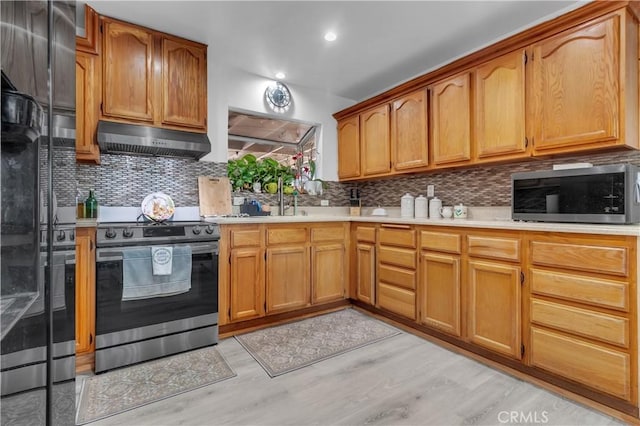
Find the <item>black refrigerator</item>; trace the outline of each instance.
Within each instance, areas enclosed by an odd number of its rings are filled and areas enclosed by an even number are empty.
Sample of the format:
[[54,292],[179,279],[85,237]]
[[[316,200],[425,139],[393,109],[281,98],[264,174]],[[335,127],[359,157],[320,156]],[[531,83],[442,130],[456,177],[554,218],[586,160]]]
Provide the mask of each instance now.
[[0,65],[2,69],[2,131],[0,146],[0,425],[71,425],[75,423],[75,260],[74,253],[61,256],[54,244],[58,215],[57,200],[67,200],[75,198],[75,172],[70,173],[69,161],[75,161],[68,147],[59,146],[56,136],[57,117],[75,119],[75,1],[9,1],[1,0],[0,5]]

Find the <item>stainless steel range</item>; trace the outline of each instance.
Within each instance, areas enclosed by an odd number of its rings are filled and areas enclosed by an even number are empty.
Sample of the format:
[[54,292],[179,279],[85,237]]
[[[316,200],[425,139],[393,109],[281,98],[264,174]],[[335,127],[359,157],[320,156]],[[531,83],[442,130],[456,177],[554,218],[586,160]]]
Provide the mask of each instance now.
[[218,259],[220,232],[218,225],[189,220],[183,221],[174,220],[160,223],[134,221],[101,223],[97,229],[96,246],[96,336],[95,369],[97,373],[131,364],[214,344],[218,342]]

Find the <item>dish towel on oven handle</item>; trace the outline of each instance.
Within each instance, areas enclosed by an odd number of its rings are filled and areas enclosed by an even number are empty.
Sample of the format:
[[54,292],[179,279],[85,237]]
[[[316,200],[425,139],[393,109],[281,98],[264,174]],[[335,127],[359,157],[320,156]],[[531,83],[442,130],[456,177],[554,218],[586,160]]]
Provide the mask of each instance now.
[[152,266],[152,271],[153,275],[171,275],[172,271],[172,263],[173,247],[169,247],[151,246]]
[[122,301],[171,296],[187,292],[191,289],[192,254],[190,245],[178,245],[173,247],[172,262],[172,270],[170,275],[153,275],[151,247],[127,248],[123,250],[123,284]]

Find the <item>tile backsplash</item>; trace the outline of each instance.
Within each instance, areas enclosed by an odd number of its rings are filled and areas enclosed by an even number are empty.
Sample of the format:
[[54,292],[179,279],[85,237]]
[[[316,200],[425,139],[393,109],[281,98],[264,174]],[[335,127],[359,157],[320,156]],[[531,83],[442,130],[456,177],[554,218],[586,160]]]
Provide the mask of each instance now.
[[[305,194],[298,197],[299,207],[319,206],[322,199],[329,200],[330,206],[348,206],[350,189],[356,187],[360,189],[363,206],[400,206],[400,197],[408,192],[415,196],[426,195],[427,184],[435,185],[435,194],[446,204],[462,203],[473,206],[508,206],[511,201],[510,175],[515,172],[551,169],[553,164],[579,162],[589,162],[595,165],[621,163],[632,163],[640,166],[640,151],[618,151],[611,153],[592,154],[498,165],[487,165],[458,170],[431,172],[358,183],[326,182],[327,186],[322,196],[312,196]],[[179,206],[198,205],[198,191],[197,176],[226,176],[226,163],[197,162],[189,159],[102,154],[100,166],[85,164],[75,164],[75,172],[77,185],[82,197],[87,197],[89,189],[95,189],[99,204],[110,206],[139,206],[144,196],[152,192],[160,191],[169,194]],[[54,183],[59,190],[58,203],[63,206],[75,204],[75,193],[72,180],[60,180]],[[66,151],[55,158],[54,165],[65,170],[73,177],[74,151]],[[233,194],[276,206],[278,201],[277,195],[241,191]],[[291,204],[294,198],[288,196],[287,202]]]
[[408,176],[359,183],[363,206],[400,206],[400,198],[408,192],[415,196],[422,195],[426,196],[427,185],[432,183],[435,187],[435,195],[443,201],[443,205],[451,205],[461,203],[473,206],[507,206],[511,204],[511,173],[544,170],[552,169],[553,164],[576,163],[586,162],[595,165],[623,163],[630,163],[640,166],[640,151],[619,151],[612,153],[592,154],[541,160],[536,160],[499,165],[487,165],[458,170],[425,173]]
[[87,196],[90,189],[95,189],[95,194],[100,205],[111,206],[139,206],[146,195],[155,192],[163,192],[169,195],[178,206],[189,206],[198,205],[198,186],[197,179],[199,175],[216,176],[226,176],[226,163],[200,162],[189,159],[166,157],[152,157],[123,155],[101,154],[101,165],[79,164],[76,167],[77,186],[83,197]]

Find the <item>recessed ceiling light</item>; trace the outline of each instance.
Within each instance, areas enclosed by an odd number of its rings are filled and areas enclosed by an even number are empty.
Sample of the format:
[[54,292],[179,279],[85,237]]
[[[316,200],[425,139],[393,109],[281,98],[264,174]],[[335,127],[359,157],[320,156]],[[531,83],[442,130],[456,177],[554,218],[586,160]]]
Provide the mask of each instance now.
[[324,39],[327,41],[334,41],[337,39],[337,35],[335,33],[330,31],[331,32],[327,32],[324,36]]
[[280,80],[284,79],[286,76],[283,72],[279,72],[275,74],[275,77]]

